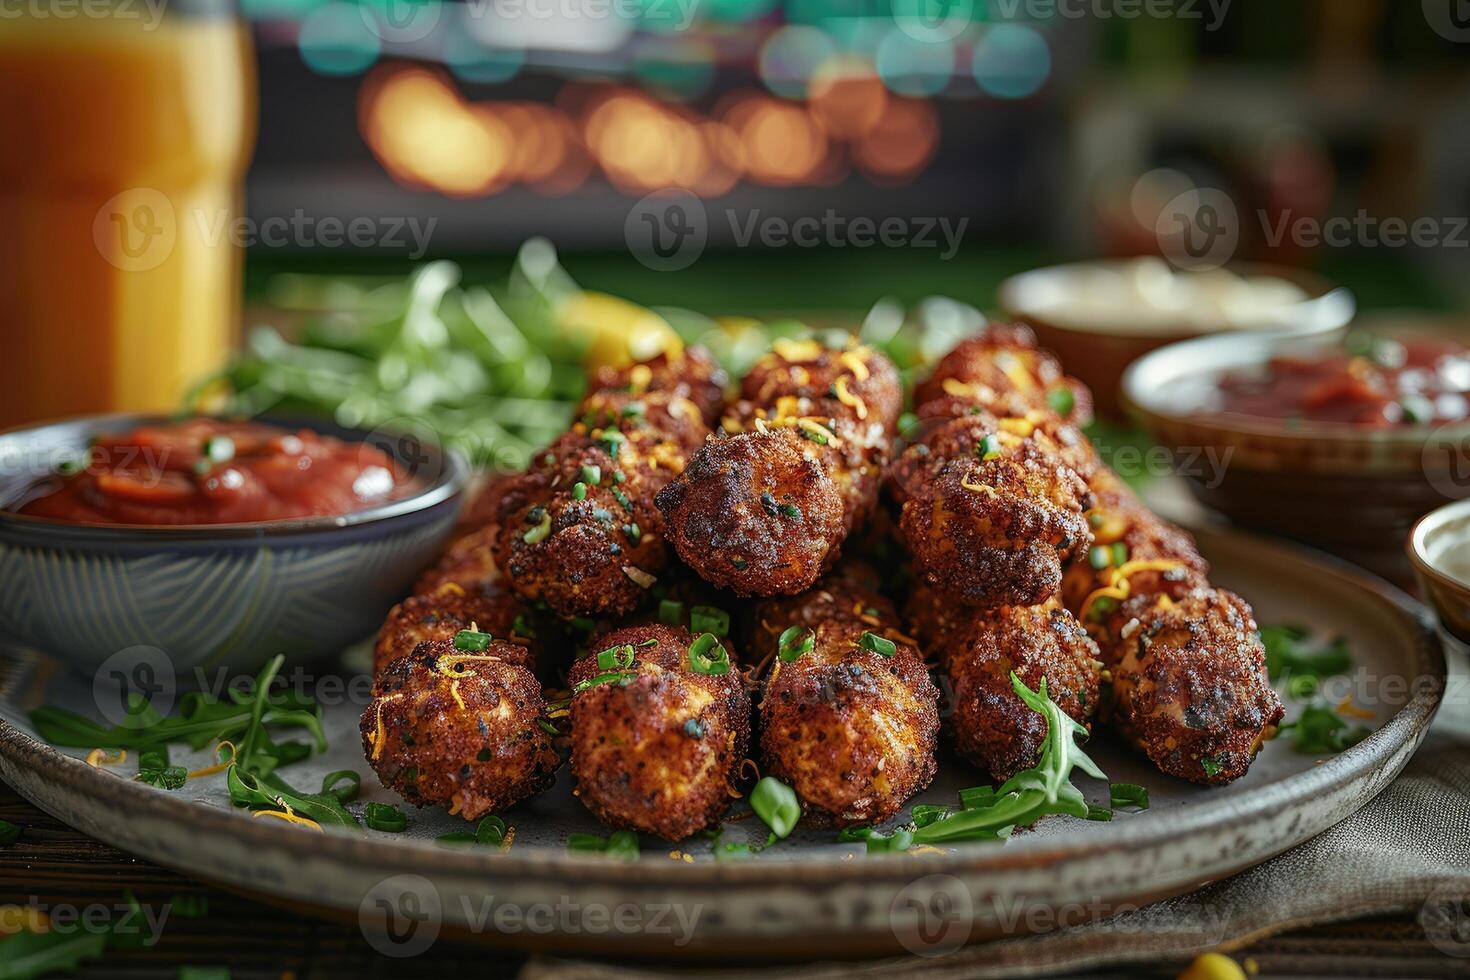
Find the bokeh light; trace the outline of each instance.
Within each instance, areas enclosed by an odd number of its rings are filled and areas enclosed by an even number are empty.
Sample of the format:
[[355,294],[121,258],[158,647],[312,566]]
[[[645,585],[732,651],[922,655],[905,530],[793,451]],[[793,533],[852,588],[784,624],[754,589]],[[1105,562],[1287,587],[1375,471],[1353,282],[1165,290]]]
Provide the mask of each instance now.
[[972,70],[977,83],[986,94],[1005,99],[1019,99],[1032,95],[1044,85],[1051,72],[1051,53],[1046,39],[1037,31],[1025,26],[1013,24],[997,24],[987,30],[976,45],[972,61]]
[[796,103],[755,94],[742,94],[732,101],[722,119],[739,136],[743,149],[745,169],[752,180],[773,186],[792,186],[807,182],[824,165],[828,150],[825,134],[815,119]]
[[715,53],[708,41],[698,39],[676,42],[665,38],[641,45],[634,54],[633,73],[645,87],[664,97],[678,101],[686,101],[699,97],[707,90],[714,78]]
[[444,77],[427,69],[411,68],[375,74],[364,83],[362,109],[364,133],[373,151],[391,173],[405,183],[433,188],[449,196],[470,197],[493,193],[507,177],[513,160],[514,133],[498,115],[475,111],[463,103]]
[[350,3],[330,2],[318,7],[304,17],[298,35],[298,46],[301,58],[313,70],[326,75],[352,75],[368,70],[379,58],[381,47],[380,38],[371,30],[358,7]]
[[498,48],[488,46],[471,35],[460,31],[447,33],[443,55],[444,60],[456,77],[468,82],[484,84],[494,84],[507,81],[516,76],[523,66],[524,54],[519,48]]
[[949,41],[928,41],[918,40],[899,30],[892,30],[882,40],[876,52],[876,68],[884,83],[895,93],[912,96],[927,96],[939,93],[950,83],[956,61],[956,51]]
[[772,93],[788,98],[798,98],[805,95],[810,80],[822,64],[837,54],[836,45],[828,34],[817,28],[798,25],[788,25],[772,33],[762,46],[759,57],[759,72],[763,82]]
[[860,169],[871,177],[894,181],[902,181],[913,177],[932,159],[938,147],[939,129],[936,113],[932,105],[926,101],[914,99],[889,98],[881,117],[873,129],[854,145],[854,158]]
[[855,139],[867,134],[876,126],[885,108],[888,93],[872,66],[863,59],[853,56],[838,56],[827,61],[819,68],[809,84],[808,99],[811,112],[829,134],[838,139]]

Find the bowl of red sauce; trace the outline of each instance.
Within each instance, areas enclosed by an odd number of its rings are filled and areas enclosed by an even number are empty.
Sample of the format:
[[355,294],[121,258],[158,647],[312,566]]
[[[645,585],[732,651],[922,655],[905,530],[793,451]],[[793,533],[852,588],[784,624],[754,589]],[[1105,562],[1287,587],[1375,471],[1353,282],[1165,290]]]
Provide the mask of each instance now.
[[117,415],[69,420],[0,433],[0,642],[37,648],[85,671],[97,671],[126,650],[129,664],[139,663],[138,647],[157,652],[141,659],[181,672],[220,669],[249,673],[278,652],[298,663],[338,651],[371,633],[451,533],[467,480],[466,465],[457,457],[404,432],[361,432],[315,421],[280,419],[238,420]]
[[1142,358],[1125,372],[1122,387],[1126,407],[1174,454],[1176,466],[1200,501],[1239,524],[1322,547],[1403,583],[1412,580],[1403,545],[1416,519],[1446,502],[1470,497],[1470,351],[1464,331],[1429,329],[1421,325],[1352,331],[1341,339],[1237,334],[1203,338],[1165,347]]

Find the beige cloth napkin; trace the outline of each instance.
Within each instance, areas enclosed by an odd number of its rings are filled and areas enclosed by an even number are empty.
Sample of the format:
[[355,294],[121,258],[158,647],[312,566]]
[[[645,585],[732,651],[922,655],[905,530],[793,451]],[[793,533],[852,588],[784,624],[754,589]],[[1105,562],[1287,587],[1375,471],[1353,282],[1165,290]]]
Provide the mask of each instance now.
[[1448,956],[1461,958],[1470,976],[1470,702],[1464,667],[1452,666],[1449,690],[1431,733],[1399,778],[1361,811],[1323,834],[1255,868],[1192,893],[1086,926],[1040,935],[978,944],[939,958],[898,957],[872,961],[700,970],[681,965],[664,970],[541,957],[528,962],[521,980],[624,980],[631,977],[690,976],[699,980],[742,980],[746,978],[809,980],[831,977],[871,977],[889,980],[1038,976],[1125,964],[1189,959],[1209,950],[1228,952],[1272,934],[1319,924],[1385,914],[1415,914],[1434,945]]

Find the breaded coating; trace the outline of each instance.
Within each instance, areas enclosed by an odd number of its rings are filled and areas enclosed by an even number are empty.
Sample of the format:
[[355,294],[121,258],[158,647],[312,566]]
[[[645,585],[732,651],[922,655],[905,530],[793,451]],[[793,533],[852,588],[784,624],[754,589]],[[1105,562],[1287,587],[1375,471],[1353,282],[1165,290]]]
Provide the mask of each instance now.
[[918,406],[949,396],[957,396],[979,404],[990,405],[1005,396],[1017,396],[1030,408],[1047,409],[1075,424],[1084,424],[1091,419],[1092,402],[1090,392],[1081,382],[1065,376],[1055,356],[1037,347],[1034,333],[1023,324],[990,324],[982,333],[962,341],[939,361],[928,379],[917,385],[914,391],[914,404]]
[[706,349],[693,345],[673,354],[663,353],[651,359],[623,368],[606,366],[596,369],[589,381],[589,391],[622,391],[636,396],[648,393],[662,393],[686,398],[695,404],[707,426],[714,425],[725,403],[725,389],[730,379]]
[[[572,770],[577,779],[576,794],[597,818],[611,827],[644,832],[678,841],[718,821],[730,805],[734,783],[749,743],[750,703],[727,647],[722,647],[710,633],[696,639],[686,628],[651,624],[618,629],[594,641],[589,654],[574,664],[569,678],[573,692],[570,707]],[[710,667],[703,646],[724,652],[723,662]]]
[[956,601],[975,606],[1035,605],[1053,596],[1060,587],[1063,563],[1086,548],[1091,538],[1084,512],[1088,488],[1078,475],[1032,438],[1004,439],[1002,432],[963,456],[931,457],[923,480],[912,479],[899,522],[918,578]]
[[840,535],[845,519],[844,497],[819,460],[809,455],[802,439],[789,427],[711,440],[692,457],[683,477],[665,486],[655,499],[665,518],[667,540],[690,567],[711,584],[745,595],[800,592],[810,584],[814,563],[819,571],[834,557],[829,544]]
[[[894,816],[912,796],[928,785],[936,771],[935,752],[939,725],[938,694],[921,655],[893,631],[871,630],[865,623],[839,618],[818,620],[811,637],[812,649],[788,662],[777,656],[766,678],[760,703],[761,751],[766,772],[788,783],[796,792],[810,823],[840,827],[880,822]],[[871,633],[886,640],[887,654],[864,647],[864,636]]]
[[1099,592],[1097,601],[1110,597],[1109,588],[1121,572],[1126,576],[1131,594],[1167,595],[1174,600],[1193,590],[1207,585],[1208,564],[1199,554],[1191,534],[1163,520],[1147,509],[1121,479],[1105,468],[1097,472],[1089,483],[1093,491],[1093,505],[1087,514],[1094,541],[1088,552],[1068,567],[1063,577],[1062,598],[1067,608],[1080,615],[1089,596]]
[[710,440],[692,455],[688,468],[656,498],[669,523],[669,539],[685,563],[712,583],[746,595],[796,594],[806,589],[838,559],[844,539],[874,511],[903,396],[896,369],[879,351],[854,343],[834,351],[815,341],[777,340],[742,383],[743,398],[721,421],[723,437]]
[[[1014,671],[1033,691],[1044,678],[1049,697],[1074,719],[1089,727],[1099,703],[1100,664],[1096,645],[1076,620],[1055,600],[1035,607],[1006,606],[949,617],[935,651],[950,685],[951,711],[949,726],[959,753],[999,783],[1036,764],[1047,732],[1045,719],[1017,697],[1009,675]],[[916,595],[908,607],[913,611],[933,603],[932,599]]]
[[419,644],[434,640],[452,640],[458,632],[472,628],[510,642],[527,651],[525,666],[535,662],[535,630],[531,623],[531,609],[516,596],[491,581],[467,588],[448,581],[431,593],[412,596],[392,608],[379,632],[374,652],[374,677],[378,676],[394,661],[410,655]]
[[1116,642],[1100,644],[1111,681],[1110,723],[1139,747],[1162,772],[1202,784],[1226,784],[1243,775],[1266,740],[1272,737],[1285,711],[1269,682],[1263,648],[1250,607],[1239,596],[1222,589],[1199,589],[1176,601],[1142,594],[1124,602],[1107,627]]
[[444,552],[438,560],[421,574],[414,586],[414,594],[428,594],[436,592],[445,584],[455,584],[467,590],[477,589],[483,583],[496,581],[499,575],[494,556],[494,545],[499,533],[498,524],[491,524],[455,540]]
[[876,569],[864,562],[845,558],[808,591],[796,596],[776,596],[765,598],[749,606],[744,632],[751,662],[762,667],[772,662],[778,652],[780,635],[790,627],[798,625],[814,629],[823,622],[856,623],[882,634],[895,628],[899,618],[891,600],[877,592],[880,582]]
[[394,661],[376,680],[373,698],[362,715],[360,727],[366,757],[384,785],[415,806],[444,805],[469,821],[503,810],[549,786],[561,761],[542,725],[547,708],[538,682],[528,666],[526,648],[496,640],[477,653],[456,648],[453,640],[436,640],[420,644],[410,656]]
[[697,405],[691,400],[679,394],[657,391],[636,395],[620,391],[601,391],[590,393],[581,404],[574,430],[580,432],[616,429],[635,439],[652,434],[651,446],[665,440],[674,443],[680,455],[686,455],[702,445],[710,431]]

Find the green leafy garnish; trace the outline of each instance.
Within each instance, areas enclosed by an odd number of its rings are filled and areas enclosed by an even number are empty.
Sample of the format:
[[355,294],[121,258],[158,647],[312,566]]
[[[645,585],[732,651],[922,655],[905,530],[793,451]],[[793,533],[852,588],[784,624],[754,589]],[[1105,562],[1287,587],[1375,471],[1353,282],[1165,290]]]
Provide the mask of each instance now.
[[730,617],[728,612],[721,608],[709,606],[694,606],[690,611],[690,630],[697,633],[702,632],[709,632],[721,637],[729,636]]
[[1223,770],[1223,765],[1215,757],[1206,756],[1201,759],[1202,769],[1208,777],[1213,777]]
[[1317,650],[1304,650],[1303,645],[1310,633],[1299,625],[1261,626],[1260,635],[1265,650],[1268,673],[1273,681],[1296,677],[1310,677],[1318,679],[1346,673],[1352,669],[1353,662],[1344,637],[1334,637],[1327,646]]
[[605,649],[596,653],[596,660],[598,668],[603,671],[624,670],[631,668],[635,659],[636,653],[631,643]]
[[815,635],[812,629],[799,624],[788,627],[780,635],[778,641],[778,657],[783,662],[793,662],[814,649],[815,641]]
[[866,630],[859,639],[858,645],[862,648],[876,653],[884,657],[892,657],[896,652],[896,644],[891,640]]
[[1341,752],[1355,745],[1372,733],[1371,729],[1358,725],[1351,725],[1330,708],[1324,705],[1307,705],[1297,719],[1280,727],[1280,734],[1291,732],[1294,749],[1300,753],[1317,755]]
[[1145,810],[1150,807],[1148,789],[1140,785],[1127,783],[1110,783],[1110,805],[1116,808],[1130,806]]
[[983,461],[990,461],[1000,457],[1004,452],[999,438],[993,434],[988,434],[981,439],[976,448],[976,454]]
[[1047,392],[1046,399],[1048,405],[1056,414],[1065,418],[1071,414],[1075,407],[1075,396],[1071,388],[1063,385],[1054,387]]
[[636,833],[626,830],[619,830],[606,837],[584,833],[574,833],[568,836],[567,846],[568,852],[587,853],[600,853],[609,858],[620,860],[636,860],[640,853],[638,837]]
[[573,694],[579,694],[593,688],[607,684],[615,684],[624,685],[632,681],[637,675],[637,671],[627,670],[604,672],[578,682],[573,688]]
[[541,511],[538,523],[522,535],[523,541],[528,544],[536,544],[548,537],[551,530],[551,515],[543,508],[535,508]]
[[454,648],[468,652],[483,652],[487,650],[493,639],[492,635],[476,630],[461,630],[456,633],[453,642]]
[[369,829],[390,833],[399,833],[407,828],[407,817],[396,805],[372,802],[367,804],[365,814],[365,821]]
[[757,815],[770,829],[772,834],[779,839],[784,839],[792,832],[801,815],[801,806],[796,793],[791,787],[775,777],[765,776],[757,784],[750,796],[750,804]]
[[701,634],[692,641],[688,649],[688,662],[691,670],[698,674],[715,676],[728,674],[730,667],[728,653],[714,634],[706,632]]

